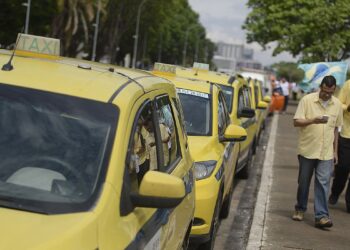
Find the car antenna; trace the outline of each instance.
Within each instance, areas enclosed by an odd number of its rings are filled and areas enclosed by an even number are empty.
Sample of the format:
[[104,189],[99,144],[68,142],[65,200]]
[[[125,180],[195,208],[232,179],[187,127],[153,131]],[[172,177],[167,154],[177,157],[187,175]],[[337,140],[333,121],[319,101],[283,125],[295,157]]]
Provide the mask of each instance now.
[[16,42],[15,47],[11,56],[8,62],[2,66],[2,70],[5,71],[9,71],[13,70],[12,60],[14,56],[15,52],[17,48],[18,43],[22,34],[23,33],[20,33]]

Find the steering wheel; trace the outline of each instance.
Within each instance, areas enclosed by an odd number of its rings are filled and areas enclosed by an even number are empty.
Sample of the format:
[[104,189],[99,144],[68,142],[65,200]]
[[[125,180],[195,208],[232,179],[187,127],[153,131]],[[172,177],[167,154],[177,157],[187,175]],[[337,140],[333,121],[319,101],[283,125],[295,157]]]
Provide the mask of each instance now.
[[55,171],[62,174],[66,179],[73,179],[78,182],[73,186],[77,187],[76,193],[78,191],[81,195],[85,195],[89,193],[89,188],[86,182],[86,178],[69,163],[68,162],[58,158],[51,156],[47,156],[43,155],[45,156],[34,156],[27,159],[22,162],[21,165],[23,167],[30,165],[34,167],[43,168]]

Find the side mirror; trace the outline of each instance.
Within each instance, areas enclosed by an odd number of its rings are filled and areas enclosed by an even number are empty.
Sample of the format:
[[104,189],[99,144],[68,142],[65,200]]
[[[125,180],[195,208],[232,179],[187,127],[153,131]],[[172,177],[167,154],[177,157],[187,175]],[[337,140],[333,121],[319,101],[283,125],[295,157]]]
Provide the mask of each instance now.
[[161,208],[173,208],[181,203],[185,196],[185,185],[182,179],[168,174],[156,171],[148,171],[144,176],[141,182],[138,194],[134,193],[131,194],[131,200],[134,206],[138,207]]
[[247,135],[247,131],[243,128],[239,126],[232,124],[230,124],[226,129],[224,135],[220,137],[220,142],[231,141],[229,142],[239,141],[243,141],[246,139]]
[[238,112],[238,118],[244,117],[245,118],[253,118],[255,115],[255,110],[250,108],[245,107],[243,108],[242,109],[242,110]]
[[271,102],[271,97],[269,96],[264,96],[263,101],[269,103]]
[[268,107],[268,103],[267,103],[263,101],[259,101],[257,107],[259,109],[266,109]]

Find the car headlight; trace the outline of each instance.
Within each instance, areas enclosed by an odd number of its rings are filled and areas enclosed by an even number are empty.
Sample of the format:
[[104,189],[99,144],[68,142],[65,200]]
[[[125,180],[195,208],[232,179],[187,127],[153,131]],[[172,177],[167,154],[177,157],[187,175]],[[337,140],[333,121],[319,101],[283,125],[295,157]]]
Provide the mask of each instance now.
[[217,162],[215,161],[204,161],[202,162],[195,162],[194,165],[194,171],[196,180],[199,180],[207,178],[210,176],[215,168]]

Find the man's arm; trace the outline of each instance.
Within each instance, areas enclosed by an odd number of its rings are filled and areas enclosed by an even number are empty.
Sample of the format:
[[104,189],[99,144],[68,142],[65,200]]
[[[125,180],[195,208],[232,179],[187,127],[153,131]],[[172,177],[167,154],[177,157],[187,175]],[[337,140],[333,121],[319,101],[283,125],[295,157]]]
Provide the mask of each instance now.
[[335,127],[334,132],[334,140],[333,144],[334,152],[334,164],[337,165],[338,163],[338,135],[339,137],[338,133],[339,135],[338,131],[338,127]]
[[305,127],[314,124],[322,124],[327,123],[327,120],[323,119],[323,117],[321,116],[310,119],[294,119],[294,127]]

